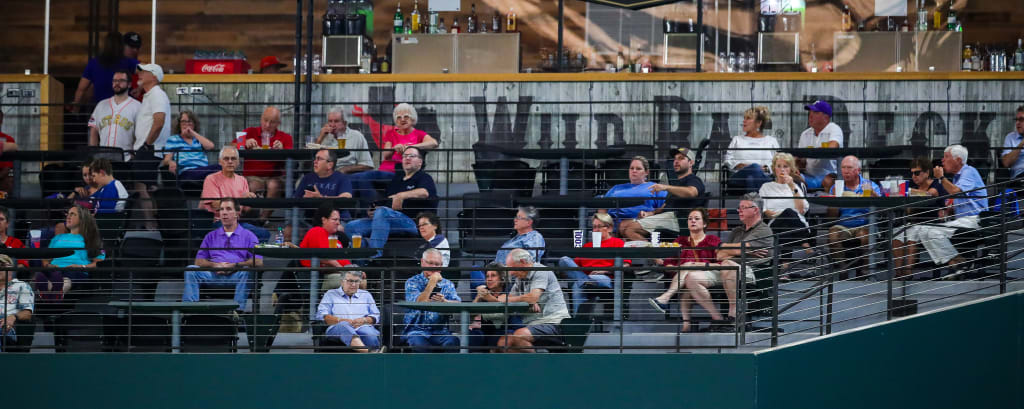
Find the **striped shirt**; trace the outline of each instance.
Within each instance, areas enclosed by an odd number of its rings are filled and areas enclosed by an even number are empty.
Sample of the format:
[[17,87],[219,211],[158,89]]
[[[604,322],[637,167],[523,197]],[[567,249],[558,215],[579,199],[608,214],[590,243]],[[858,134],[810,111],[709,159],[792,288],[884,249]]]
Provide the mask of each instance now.
[[178,133],[168,138],[164,148],[165,151],[180,151],[173,154],[174,161],[178,164],[177,173],[181,173],[186,170],[209,165],[209,162],[201,144],[197,139],[193,138],[191,143],[186,142]]

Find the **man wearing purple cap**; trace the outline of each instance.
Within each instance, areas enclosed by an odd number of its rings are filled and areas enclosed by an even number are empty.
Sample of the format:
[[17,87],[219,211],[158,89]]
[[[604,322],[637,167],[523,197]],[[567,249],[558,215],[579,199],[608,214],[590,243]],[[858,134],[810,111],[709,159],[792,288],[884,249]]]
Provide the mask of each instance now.
[[[842,129],[831,121],[832,109],[829,103],[818,100],[804,107],[808,112],[808,120],[809,128],[802,132],[799,140],[798,147],[814,148],[818,147],[827,148],[838,148],[842,147],[844,135]],[[803,178],[809,188],[822,188],[827,191],[831,188],[836,179],[837,169],[835,159],[820,159],[798,158],[798,165],[802,170]]]

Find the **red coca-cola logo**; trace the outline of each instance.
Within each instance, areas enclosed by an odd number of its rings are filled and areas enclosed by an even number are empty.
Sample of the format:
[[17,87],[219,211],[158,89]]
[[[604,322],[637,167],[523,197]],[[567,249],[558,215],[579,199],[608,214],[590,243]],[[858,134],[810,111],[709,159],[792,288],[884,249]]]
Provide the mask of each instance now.
[[218,64],[207,64],[202,66],[201,71],[205,73],[224,73],[226,70],[228,64],[220,63]]

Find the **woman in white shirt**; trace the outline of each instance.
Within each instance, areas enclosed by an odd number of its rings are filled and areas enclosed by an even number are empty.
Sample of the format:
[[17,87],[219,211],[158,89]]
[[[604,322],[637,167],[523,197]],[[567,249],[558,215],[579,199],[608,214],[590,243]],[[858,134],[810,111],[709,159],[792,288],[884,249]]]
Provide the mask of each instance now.
[[765,183],[771,180],[769,167],[774,154],[780,147],[776,138],[762,133],[764,129],[770,122],[770,113],[765,106],[756,106],[745,111],[742,129],[744,134],[733,137],[724,158],[724,163],[731,173],[728,178],[727,184],[730,188],[742,190],[744,192],[755,192]]
[[766,222],[772,228],[773,232],[780,235],[780,244],[799,242],[803,248],[810,248],[813,235],[804,216],[809,208],[809,204],[805,198],[806,186],[795,163],[794,157],[790,154],[781,152],[776,154],[771,161],[773,172],[775,176],[773,180],[762,185],[759,190],[759,195],[764,199],[763,212]]

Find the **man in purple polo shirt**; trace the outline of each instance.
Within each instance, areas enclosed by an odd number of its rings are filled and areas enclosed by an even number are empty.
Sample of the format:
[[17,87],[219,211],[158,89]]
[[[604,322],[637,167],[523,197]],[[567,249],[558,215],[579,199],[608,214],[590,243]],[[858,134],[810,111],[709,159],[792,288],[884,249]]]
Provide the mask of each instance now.
[[249,272],[239,268],[250,267],[259,267],[263,265],[262,256],[254,255],[251,249],[259,242],[256,236],[250,231],[240,226],[238,222],[238,204],[234,198],[224,198],[220,200],[218,212],[222,225],[206,235],[197,254],[194,267],[225,269],[229,270],[203,271],[186,271],[184,276],[185,286],[182,300],[186,302],[198,301],[200,282],[210,286],[235,286],[235,298],[240,310],[244,310],[247,297]]

